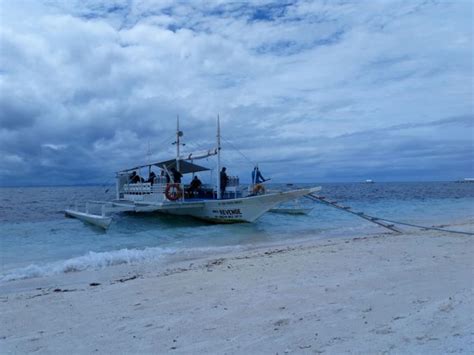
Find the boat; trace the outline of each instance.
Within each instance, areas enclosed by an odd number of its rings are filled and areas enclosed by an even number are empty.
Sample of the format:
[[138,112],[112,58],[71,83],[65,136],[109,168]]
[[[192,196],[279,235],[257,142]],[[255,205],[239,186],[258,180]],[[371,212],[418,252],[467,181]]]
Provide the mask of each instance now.
[[[226,186],[221,186],[220,172],[222,168],[221,159],[221,140],[220,121],[218,116],[217,123],[216,146],[203,152],[182,154],[180,149],[183,145],[181,141],[183,133],[180,129],[178,116],[176,135],[176,156],[172,159],[136,166],[116,172],[116,195],[113,201],[87,201],[83,212],[77,204],[65,210],[66,216],[76,218],[104,229],[108,228],[113,220],[112,215],[122,212],[137,213],[158,213],[191,217],[215,223],[227,223],[254,222],[264,214],[279,205],[319,191],[321,187],[296,188],[291,190],[279,191],[267,191],[264,184],[252,184],[248,186],[241,186],[239,178],[235,176],[228,177]],[[210,171],[212,176],[213,169],[196,164],[196,160],[206,159],[210,157],[216,157],[216,174],[215,183],[204,185],[197,191],[190,191],[190,186],[175,180],[175,171],[184,176]],[[148,171],[149,176],[153,176],[152,180],[146,181],[139,177],[142,170]],[[100,213],[93,213],[93,204],[100,208]],[[151,175],[153,170],[159,169],[160,173]]]
[[464,179],[460,179],[455,182],[462,183],[474,183],[474,178],[462,178]]
[[373,184],[374,182],[374,181],[370,179],[366,179],[368,180],[365,180],[365,183],[369,184]]

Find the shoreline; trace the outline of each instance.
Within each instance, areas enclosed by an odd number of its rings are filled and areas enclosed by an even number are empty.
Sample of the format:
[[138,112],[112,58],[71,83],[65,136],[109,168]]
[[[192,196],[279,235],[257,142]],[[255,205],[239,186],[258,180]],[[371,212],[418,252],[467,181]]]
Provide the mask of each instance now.
[[7,352],[26,352],[37,351],[47,353],[72,352],[171,353],[260,353],[377,352],[468,352],[474,345],[473,262],[474,238],[466,236],[449,235],[439,232],[417,232],[403,235],[382,235],[327,239],[227,253],[201,259],[183,260],[169,264],[165,270],[157,270],[156,263],[130,264],[34,279],[11,281],[0,290],[0,317],[3,328],[0,333],[0,346]]
[[[12,268],[2,270],[0,274],[0,294],[2,288],[11,289],[11,284],[26,282],[37,279],[41,285],[41,280],[46,280],[63,275],[92,272],[107,273],[107,269],[129,268],[145,264],[153,264],[161,268],[182,261],[190,260],[195,261],[213,257],[213,255],[225,255],[243,252],[251,252],[276,247],[318,243],[326,241],[357,238],[357,236],[374,237],[382,235],[390,235],[392,233],[369,223],[363,230],[355,230],[351,227],[315,234],[309,231],[295,237],[287,236],[287,239],[281,239],[267,242],[257,243],[229,244],[230,245],[193,247],[180,249],[169,247],[154,246],[142,248],[127,248],[104,251],[97,251],[91,250],[84,254],[60,260],[43,263],[31,263]],[[457,230],[461,232],[465,231],[474,232],[474,218],[459,218],[445,223],[437,224],[431,223],[431,227],[436,227]],[[419,228],[413,228],[402,226],[404,235],[422,233]],[[435,233],[444,233],[439,231],[431,231]]]

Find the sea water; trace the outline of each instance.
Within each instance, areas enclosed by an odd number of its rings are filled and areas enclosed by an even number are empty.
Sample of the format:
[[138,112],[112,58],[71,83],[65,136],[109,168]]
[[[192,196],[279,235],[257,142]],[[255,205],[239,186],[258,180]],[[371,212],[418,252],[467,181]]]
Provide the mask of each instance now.
[[[98,228],[64,216],[64,210],[75,201],[96,200],[112,200],[114,190],[107,190],[101,187],[19,187],[15,188],[0,188],[0,282],[7,282],[11,280],[92,269],[127,263],[139,263],[180,257],[187,258],[203,255],[215,255],[232,250],[291,243],[304,240],[375,234],[386,230],[348,213],[304,199],[297,202],[298,207],[315,207],[308,215],[290,215],[267,213],[254,223],[248,223],[225,225],[211,224],[191,218],[162,215],[155,213],[137,215],[131,214],[121,214],[106,232]],[[321,195],[373,216],[429,226],[433,225],[465,223],[474,219],[474,184],[447,182],[421,182],[417,183],[380,183],[300,184],[289,187],[285,185],[272,185],[268,187],[285,189],[307,186],[322,186]]]

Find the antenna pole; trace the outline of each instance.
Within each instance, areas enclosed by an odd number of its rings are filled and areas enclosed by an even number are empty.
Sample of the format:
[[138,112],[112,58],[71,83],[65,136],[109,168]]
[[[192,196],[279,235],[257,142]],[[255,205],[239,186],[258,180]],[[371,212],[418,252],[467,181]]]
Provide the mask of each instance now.
[[148,139],[148,150],[147,152],[148,158],[149,170],[148,172],[150,175],[151,171],[151,153],[150,142]]
[[221,199],[221,191],[220,170],[220,164],[221,166],[220,158],[221,146],[220,125],[220,119],[218,114],[217,119],[217,169],[217,199]]

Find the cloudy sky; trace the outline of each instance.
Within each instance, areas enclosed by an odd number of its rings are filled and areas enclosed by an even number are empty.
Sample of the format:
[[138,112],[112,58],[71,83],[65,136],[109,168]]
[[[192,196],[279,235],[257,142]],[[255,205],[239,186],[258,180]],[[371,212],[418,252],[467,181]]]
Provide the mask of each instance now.
[[176,115],[179,114],[187,152],[214,146],[216,115],[220,115],[224,141],[223,159],[231,174],[239,174],[243,181],[248,180],[253,163],[258,162],[264,173],[276,182],[359,181],[369,178],[380,181],[449,180],[474,175],[473,50],[473,2],[468,0],[396,0],[230,1],[101,0],[0,0],[0,186],[86,183],[103,182],[113,177],[114,171],[143,163],[172,157]]

